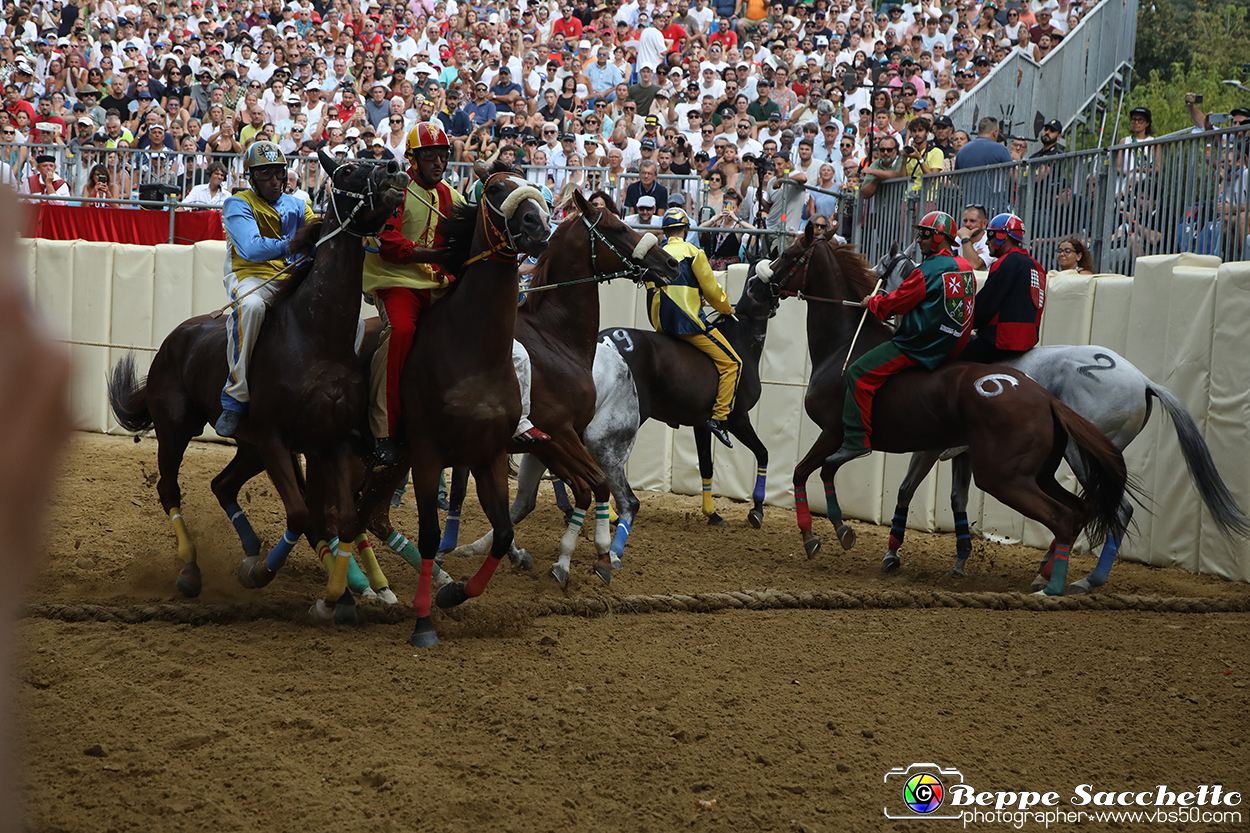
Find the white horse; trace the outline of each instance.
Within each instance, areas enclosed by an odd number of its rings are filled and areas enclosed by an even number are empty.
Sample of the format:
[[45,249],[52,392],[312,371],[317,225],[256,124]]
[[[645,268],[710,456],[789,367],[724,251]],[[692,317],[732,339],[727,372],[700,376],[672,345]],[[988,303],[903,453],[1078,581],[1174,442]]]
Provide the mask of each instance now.
[[[1230,539],[1237,535],[1250,538],[1250,517],[1241,509],[1219,475],[1203,437],[1182,402],[1171,391],[1155,383],[1115,351],[1098,345],[1040,346],[1001,364],[1024,372],[1104,433],[1122,452],[1143,429],[1152,410],[1152,398],[1157,398],[1172,420],[1186,465],[1202,500],[1222,533]],[[966,512],[971,476],[970,460],[966,449],[914,453],[900,488],[887,551],[882,564],[883,571],[892,572],[901,566],[898,551],[904,536],[908,506],[917,488],[938,460],[953,458],[951,503],[956,525],[956,561],[949,574],[962,577],[972,547]],[[1122,538],[1112,535],[1105,543],[1092,574],[1067,586],[1065,593],[1084,594],[1106,583]],[[886,291],[896,288],[916,266],[907,254],[891,253],[879,262],[874,270],[886,277]],[[1069,443],[1065,456],[1078,480],[1084,485],[1086,474],[1076,447]],[[1050,552],[1033,584],[1033,590],[1040,590],[1050,577]],[[1133,508],[1126,494],[1119,511],[1126,527],[1132,516]],[[1065,588],[1048,588],[1053,596]]]

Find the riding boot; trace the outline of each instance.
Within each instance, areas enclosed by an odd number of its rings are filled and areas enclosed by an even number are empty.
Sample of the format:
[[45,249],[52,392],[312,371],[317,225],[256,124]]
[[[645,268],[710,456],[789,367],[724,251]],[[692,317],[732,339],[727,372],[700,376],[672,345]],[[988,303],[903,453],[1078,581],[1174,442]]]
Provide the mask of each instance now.
[[869,448],[863,448],[855,449],[853,448],[841,447],[838,451],[826,458],[825,465],[840,466],[855,459],[869,455],[873,449]]
[[719,441],[729,448],[733,448],[729,433],[725,429],[721,420],[713,419],[709,419],[706,426]]
[[234,437],[236,431],[242,416],[242,412],[229,409],[224,409],[214,425],[214,430],[219,436],[229,438]]
[[375,466],[384,468],[394,466],[403,463],[398,441],[394,438],[384,437],[375,439],[373,462]]

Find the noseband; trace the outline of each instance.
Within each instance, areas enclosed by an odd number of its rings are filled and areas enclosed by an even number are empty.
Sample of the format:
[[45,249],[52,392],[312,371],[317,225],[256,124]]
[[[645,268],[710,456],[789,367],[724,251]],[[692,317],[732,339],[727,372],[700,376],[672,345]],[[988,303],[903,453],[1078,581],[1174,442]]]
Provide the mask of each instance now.
[[[592,276],[590,280],[597,282],[605,282],[624,277],[639,283],[643,280],[649,269],[640,262],[652,248],[658,244],[658,239],[651,231],[643,235],[633,252],[627,254],[597,227],[604,215],[601,211],[592,224],[583,212],[581,219],[587,230],[590,240],[590,255]],[[612,273],[601,273],[597,266],[597,249],[600,241],[621,260],[625,268]]]
[[[512,190],[498,208],[486,198],[486,191],[496,179],[520,179],[516,175],[508,172],[500,172],[490,176],[483,185],[481,205],[479,220],[488,246],[486,250],[465,261],[463,268],[480,260],[488,259],[503,262],[515,262],[520,251],[508,223],[521,204],[528,200],[535,200],[541,209],[545,201],[540,191],[528,182]],[[502,218],[502,228],[491,218],[492,212]]]
[[[362,193],[343,190],[335,188],[335,179],[343,169],[340,167],[330,174],[326,188],[327,211],[339,225],[335,230],[318,241],[318,247],[343,231],[361,238],[374,235],[378,229],[364,230],[351,227],[356,214],[368,203],[370,209],[376,208],[375,199],[377,195],[374,186],[372,175],[366,177],[366,190]],[[346,218],[342,220],[336,197],[341,195],[356,201]]]
[[[836,304],[843,304],[847,299],[840,299],[809,295],[805,292],[809,282],[810,262],[811,258],[818,246],[828,242],[825,238],[814,240],[812,245],[805,250],[790,269],[790,273],[801,267],[803,271],[803,278],[801,287],[797,290],[791,290],[775,281],[775,275],[769,276],[767,283],[775,298],[794,297],[804,301],[812,301]],[[757,276],[760,270],[757,266]]]

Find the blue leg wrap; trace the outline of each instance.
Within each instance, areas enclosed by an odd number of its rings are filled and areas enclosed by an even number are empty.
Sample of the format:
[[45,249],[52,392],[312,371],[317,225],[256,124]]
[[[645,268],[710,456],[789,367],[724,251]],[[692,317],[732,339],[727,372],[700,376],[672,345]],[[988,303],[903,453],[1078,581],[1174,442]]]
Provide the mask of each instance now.
[[755,486],[752,493],[752,498],[754,502],[758,503],[763,501],[765,493],[766,475],[766,468],[758,466]]
[[630,532],[630,526],[628,522],[622,519],[618,523],[614,538],[609,551],[613,553],[619,558],[623,556],[623,550]]
[[1103,586],[1107,580],[1122,541],[1121,536],[1109,536],[1104,544],[1097,564],[1094,570],[1087,579],[1090,586]]
[[460,520],[460,509],[453,507],[447,514],[443,538],[439,546],[439,551],[444,552],[448,552],[455,549],[457,545]]
[[966,558],[970,555],[971,549],[971,539],[969,526],[967,516],[965,512],[954,512],[956,539],[957,558]]
[[567,514],[572,512],[572,506],[567,493],[564,483],[558,479],[553,482],[553,488],[557,507],[563,512]]
[[836,487],[831,481],[824,484],[827,505],[826,510],[828,519],[836,528],[842,525],[843,519],[839,503],[838,504],[836,493]]
[[261,546],[261,541],[254,531],[245,513],[237,503],[231,503],[225,507],[225,511],[239,536],[245,555],[249,557],[258,556]]
[[898,504],[896,507],[891,526],[889,540],[889,548],[896,551],[903,543],[905,536],[906,524],[908,513],[908,507]]
[[266,567],[271,571],[275,572],[284,566],[292,549],[299,539],[298,535],[294,536],[288,531],[284,531],[282,538],[269,552],[266,558]]

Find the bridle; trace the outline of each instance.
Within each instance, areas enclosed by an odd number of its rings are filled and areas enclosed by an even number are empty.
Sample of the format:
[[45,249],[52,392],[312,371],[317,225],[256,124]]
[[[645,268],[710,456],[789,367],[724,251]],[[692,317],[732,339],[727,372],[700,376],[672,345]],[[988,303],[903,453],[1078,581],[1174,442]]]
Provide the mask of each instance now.
[[[366,190],[362,193],[335,188],[335,178],[345,169],[341,165],[331,173],[326,184],[325,201],[327,205],[326,212],[331,215],[338,224],[336,229],[318,240],[317,246],[324,244],[341,232],[345,231],[349,234],[361,238],[371,236],[377,233],[378,229],[362,230],[351,227],[356,215],[367,202],[370,208],[375,208],[376,193],[372,176],[366,176]],[[355,203],[344,221],[341,216],[336,197],[340,195],[354,199]],[[349,166],[354,169],[356,165]]]
[[[624,277],[641,284],[650,270],[641,261],[652,248],[658,244],[658,239],[650,232],[645,233],[632,252],[627,253],[616,243],[609,238],[598,227],[605,213],[602,210],[592,223],[583,212],[579,218],[586,228],[590,241],[591,277],[584,278],[536,287],[522,290],[525,295],[583,284],[605,282]],[[600,241],[624,264],[624,268],[613,272],[600,272],[597,263],[597,250]]]
[[[798,290],[791,290],[775,280],[775,275],[768,276],[766,282],[774,298],[795,297],[801,300],[823,302],[827,303],[842,304],[844,299],[836,299],[810,295],[805,292],[809,281],[810,261],[817,247],[827,242],[827,238],[816,238],[811,246],[807,247],[788,271],[787,282],[795,270],[801,268],[803,277],[802,284]],[[757,275],[761,272],[757,266]]]
[[[465,261],[462,269],[480,260],[489,260],[514,263],[520,251],[509,225],[511,215],[522,202],[533,199],[541,208],[545,202],[541,192],[532,185],[527,183],[510,191],[502,205],[497,207],[487,199],[486,193],[493,181],[501,178],[512,179],[517,175],[505,171],[492,174],[483,184],[481,204],[484,209],[479,211],[479,220],[488,246],[484,251]],[[502,229],[492,218],[492,213],[502,218]]]

